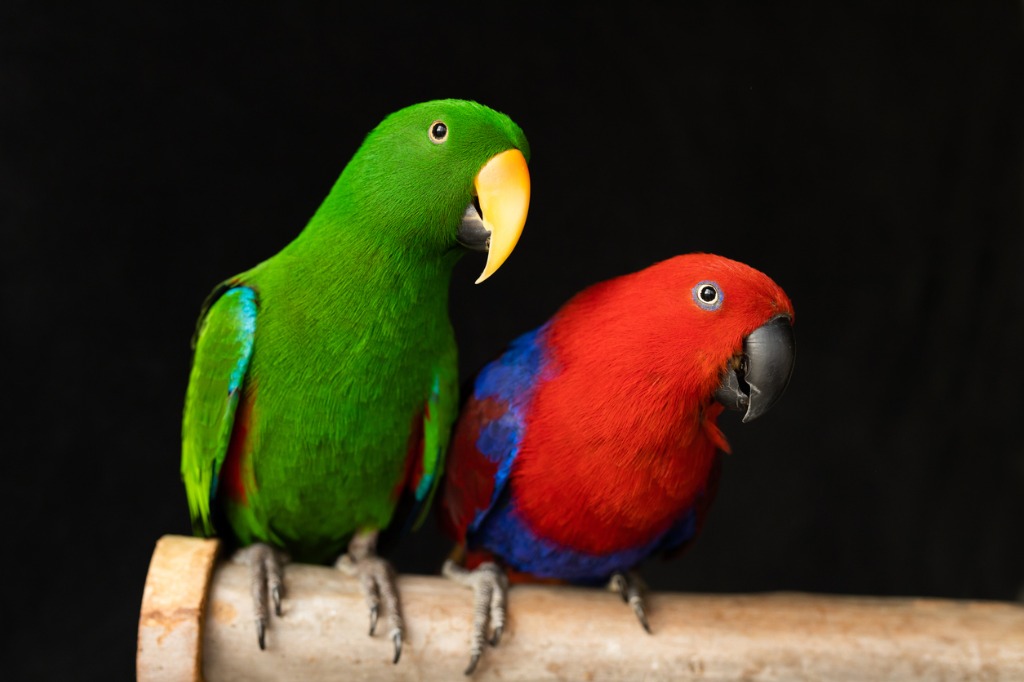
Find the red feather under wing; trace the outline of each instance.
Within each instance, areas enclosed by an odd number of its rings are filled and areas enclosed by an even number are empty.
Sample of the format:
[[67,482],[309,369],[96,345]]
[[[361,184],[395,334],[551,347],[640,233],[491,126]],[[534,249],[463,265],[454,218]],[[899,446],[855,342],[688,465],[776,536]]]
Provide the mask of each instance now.
[[[243,391],[235,415],[230,442],[219,475],[220,483],[228,499],[235,503],[244,505],[248,504],[248,490],[245,482],[247,478],[251,479],[251,448],[249,442],[250,429],[255,398],[255,391],[251,389]],[[244,473],[250,472],[248,477]]]
[[392,493],[392,499],[398,501],[404,491],[408,490],[414,493],[422,479],[424,471],[423,462],[424,434],[423,421],[426,409],[415,414],[410,425],[410,434],[408,442],[404,474],[396,483]]

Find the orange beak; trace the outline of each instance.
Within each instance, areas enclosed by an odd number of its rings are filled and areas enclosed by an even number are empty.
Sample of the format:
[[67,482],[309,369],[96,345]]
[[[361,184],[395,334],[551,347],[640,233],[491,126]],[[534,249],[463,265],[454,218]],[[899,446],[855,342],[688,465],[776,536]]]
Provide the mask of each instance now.
[[510,149],[491,158],[478,173],[474,181],[474,185],[479,202],[483,225],[489,232],[487,260],[483,271],[475,283],[481,283],[498,270],[516,246],[527,218],[530,196],[530,179],[526,159],[518,149]]

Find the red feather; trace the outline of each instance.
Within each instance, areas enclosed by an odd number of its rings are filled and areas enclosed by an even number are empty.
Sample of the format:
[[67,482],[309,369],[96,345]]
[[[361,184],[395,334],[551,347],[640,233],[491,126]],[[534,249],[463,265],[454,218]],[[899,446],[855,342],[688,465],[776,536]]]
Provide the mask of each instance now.
[[465,538],[467,530],[477,512],[486,509],[490,506],[495,485],[495,477],[499,464],[488,459],[478,452],[475,445],[482,427],[488,422],[501,416],[505,410],[504,406],[489,399],[468,402],[460,418],[453,440],[446,469],[458,478],[458,486],[446,485],[441,504],[441,519],[446,532],[461,543]]
[[236,409],[230,442],[220,472],[220,485],[224,486],[224,490],[228,499],[238,504],[248,504],[248,496],[243,476],[243,469],[251,468],[250,458],[252,450],[248,442],[254,402],[254,391],[250,389],[243,392]]
[[[554,316],[546,340],[556,378],[539,386],[526,418],[525,435],[512,471],[513,505],[536,535],[576,550],[599,555],[644,544],[669,528],[691,506],[708,481],[717,451],[729,448],[715,421],[722,408],[711,399],[727,360],[742,349],[742,339],[775,313],[793,313],[788,297],[769,278],[750,268],[721,258],[692,256],[670,259],[639,272],[595,285],[575,297]],[[700,280],[715,280],[726,294],[721,309],[712,314],[693,305],[690,292]]]

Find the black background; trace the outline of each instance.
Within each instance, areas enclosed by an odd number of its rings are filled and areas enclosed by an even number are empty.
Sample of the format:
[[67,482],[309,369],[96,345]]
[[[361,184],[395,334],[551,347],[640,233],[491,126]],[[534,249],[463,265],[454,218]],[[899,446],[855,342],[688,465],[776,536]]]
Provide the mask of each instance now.
[[[131,679],[140,593],[155,539],[190,528],[178,472],[180,413],[190,357],[188,342],[200,303],[212,285],[274,253],[300,230],[363,137],[384,115],[407,104],[443,96],[476,99],[513,116],[531,140],[534,196],[524,238],[502,270],[483,286],[472,285],[483,259],[469,255],[455,271],[450,301],[465,373],[475,371],[514,336],[540,323],[577,289],[677,253],[706,249],[744,261],[770,274],[791,295],[797,310],[798,363],[789,392],[769,415],[748,426],[729,414],[721,422],[734,447],[705,534],[686,557],[644,569],[655,588],[694,591],[795,590],[1013,600],[1024,582],[1024,449],[1021,444],[1024,220],[1024,23],[1019,2],[934,2],[877,11],[842,1],[769,9],[756,2],[677,3],[676,9],[594,2],[575,9],[531,9],[512,4],[470,11],[444,3],[340,9],[341,3],[288,3],[275,8],[156,2],[102,9],[10,0],[0,10],[0,283],[2,287],[4,520],[3,647],[11,679]],[[436,572],[448,546],[429,528],[394,557],[403,571]]]

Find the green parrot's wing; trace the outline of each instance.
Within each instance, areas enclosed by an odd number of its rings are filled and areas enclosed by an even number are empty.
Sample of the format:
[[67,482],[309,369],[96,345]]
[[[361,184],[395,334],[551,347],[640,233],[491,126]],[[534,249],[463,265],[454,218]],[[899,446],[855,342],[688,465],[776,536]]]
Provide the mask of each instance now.
[[421,440],[422,446],[418,452],[411,452],[410,457],[419,457],[419,461],[411,462],[413,473],[409,485],[414,498],[410,516],[413,530],[419,528],[426,518],[443,472],[445,456],[458,403],[458,387],[455,378],[456,370],[435,372],[432,387],[424,409]]
[[181,472],[185,487],[194,531],[198,535],[211,535],[214,531],[211,516],[211,501],[216,493],[219,472],[226,456],[234,424],[235,413],[251,357],[256,326],[257,298],[253,290],[244,286],[222,285],[208,298],[193,341],[194,355],[186,397],[183,419]]

